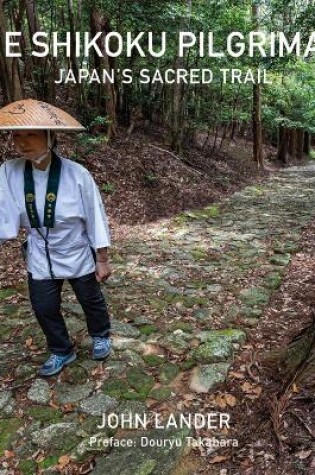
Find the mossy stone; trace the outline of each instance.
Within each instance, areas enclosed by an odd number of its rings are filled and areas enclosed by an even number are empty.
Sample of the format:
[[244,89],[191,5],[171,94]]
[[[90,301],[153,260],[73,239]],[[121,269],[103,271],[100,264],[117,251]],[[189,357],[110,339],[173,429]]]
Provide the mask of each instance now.
[[98,431],[97,427],[100,423],[100,417],[98,416],[93,416],[89,415],[83,419],[80,424],[81,429],[89,434],[92,434]]
[[114,376],[123,374],[126,368],[126,362],[122,361],[118,361],[110,360],[111,361],[106,364],[107,368],[111,376]]
[[247,307],[243,307],[241,311],[242,316],[243,316],[250,319],[258,319],[263,313],[263,311],[261,309],[257,308]]
[[125,392],[123,396],[123,397],[125,400],[134,401],[145,401],[147,397],[148,393],[149,392],[139,392],[132,390],[128,390],[130,391]]
[[170,383],[179,373],[179,369],[177,365],[170,363],[165,363],[161,368],[159,372],[159,378],[161,382],[166,383]]
[[141,402],[135,401],[129,400],[131,401],[125,400],[119,404],[119,405],[115,412],[117,414],[124,417],[128,417],[130,413],[142,415],[148,412],[147,411],[146,405]]
[[189,385],[190,389],[198,393],[206,393],[215,387],[219,383],[224,382],[229,368],[229,364],[221,362],[212,364],[198,366],[192,371]]
[[85,413],[89,414],[92,416],[100,416],[104,412],[108,412],[114,410],[118,405],[118,401],[114,398],[102,392],[93,395],[88,398],[81,401],[79,407],[79,411]]
[[116,251],[117,252],[112,252],[111,254],[111,258],[114,263],[120,264],[125,262],[125,258],[120,254]]
[[159,387],[161,388],[152,389],[147,397],[155,399],[160,401],[168,399],[171,395],[171,389],[166,387]]
[[23,426],[24,422],[21,418],[8,418],[6,419],[0,419],[0,456],[3,456],[5,450],[10,449],[12,443],[15,439],[17,434],[16,433],[19,428]]
[[278,266],[286,266],[289,264],[291,256],[291,254],[287,253],[285,254],[276,254],[270,258],[270,262]]
[[[161,312],[168,306],[168,302],[167,302],[161,298],[151,298],[145,297],[146,301],[146,302],[150,307],[153,310],[157,310],[155,311]],[[146,324],[149,324],[148,321],[144,323],[137,323],[137,319],[135,319],[134,324],[138,326]],[[149,320],[147,319],[146,319],[144,320]]]
[[240,311],[240,307],[237,305],[233,304],[228,308],[227,312],[229,319],[232,319],[238,316],[236,315],[239,315]]
[[14,315],[19,312],[19,306],[12,304],[5,304],[1,310],[1,314],[2,313],[5,315]]
[[[128,436],[132,441],[132,447],[112,450],[107,457],[100,456],[95,459],[96,465],[92,475],[116,474],[125,475],[156,475],[171,474],[179,462],[187,445],[187,437],[191,435],[190,429],[185,429],[177,430],[163,430],[163,435],[159,429],[149,430],[145,431],[145,434],[135,431]],[[175,443],[173,448],[165,447],[155,444],[151,446],[143,446],[140,439],[145,435],[149,440],[156,441],[160,440],[164,438],[168,440],[179,440],[178,444]]]
[[4,289],[0,290],[0,301],[12,296],[16,294],[16,290],[14,289],[6,288],[8,289]]
[[104,393],[110,396],[116,398],[120,398],[124,396],[122,395],[130,389],[126,381],[114,379],[112,380],[107,380],[104,385],[102,389]]
[[138,468],[136,474],[137,475],[153,475],[154,471],[158,464],[157,461],[151,459],[144,461]]
[[246,338],[246,333],[239,329],[228,328],[228,329],[217,330],[207,331],[203,331],[199,332],[196,336],[198,338],[203,342],[216,340],[221,338],[231,343],[238,343],[240,344],[245,342]]
[[202,249],[193,249],[191,252],[192,257],[196,260],[205,260],[207,258],[207,254],[206,250]]
[[38,420],[39,420],[44,423],[48,422],[52,424],[55,423],[62,421],[63,415],[62,411],[54,409],[55,408],[49,407],[41,407],[37,406],[35,407],[31,407],[27,409],[26,414],[33,419]]
[[140,334],[145,335],[152,335],[150,334],[155,333],[159,330],[157,328],[152,325],[144,325],[139,328]]
[[218,338],[218,339],[207,342],[200,345],[193,353],[194,358],[198,361],[202,363],[213,363],[220,362],[224,361],[232,356],[232,343],[224,338]]
[[190,323],[180,321],[171,323],[168,329],[172,332],[178,330],[189,332],[192,330],[192,326]]
[[66,453],[72,449],[79,441],[79,436],[78,438],[77,431],[78,427],[76,422],[64,422],[62,421],[55,424],[51,424],[46,426],[42,429],[37,430],[31,433],[31,439],[32,443],[38,447],[43,449],[49,453],[49,455],[56,455],[56,453]]
[[191,369],[196,365],[196,361],[192,359],[191,359],[184,361],[180,363],[180,367],[181,371],[187,371]]
[[31,460],[22,460],[21,462],[20,460],[18,467],[22,475],[34,475],[35,472],[36,474],[37,465],[35,461]]
[[282,278],[280,274],[275,272],[276,273],[272,273],[266,276],[265,281],[266,286],[271,289],[274,290],[278,289],[279,288],[281,284]]
[[77,366],[73,365],[74,366],[68,366],[64,371],[64,373],[66,373],[67,378],[66,378],[68,383],[73,384],[82,384],[86,382],[87,378],[87,373],[85,369],[81,366]]
[[29,376],[34,373],[34,375],[37,371],[37,368],[28,363],[23,364],[22,362],[16,369],[16,376],[20,378],[25,378]]
[[6,325],[2,325],[1,328],[0,341],[3,341],[7,339],[7,338],[10,334],[12,330],[12,328],[11,327]]
[[142,370],[134,367],[135,368],[130,368],[127,372],[127,380],[129,385],[137,392],[142,393],[146,393],[146,394],[151,390],[155,383],[155,379],[150,375],[146,373]]
[[198,322],[198,320],[202,322],[208,323],[212,321],[213,317],[213,311],[208,309],[200,309],[198,308],[193,311],[193,315],[196,319]]
[[179,355],[183,354],[189,347],[189,342],[185,341],[188,339],[183,338],[188,335],[186,334],[177,334],[172,333],[172,334],[167,335],[164,339],[161,344],[166,348],[172,353]]
[[165,362],[165,361],[164,357],[155,355],[154,354],[151,354],[143,356],[143,359],[144,361],[148,366],[155,367],[159,366]]
[[188,308],[192,308],[197,305],[200,306],[204,306],[208,305],[209,301],[209,299],[205,297],[197,296],[184,296],[178,301],[182,301],[183,305]]
[[267,289],[251,287],[253,288],[241,290],[239,298],[247,305],[250,306],[263,306],[269,303],[269,293],[265,290]]
[[58,456],[54,455],[53,455],[45,458],[45,459],[38,463],[38,468],[42,469],[46,469],[53,466],[58,464],[59,454]]
[[133,366],[141,367],[145,366],[144,360],[143,359],[139,354],[134,351],[130,350],[126,350],[117,355],[117,361],[121,360],[126,362]]

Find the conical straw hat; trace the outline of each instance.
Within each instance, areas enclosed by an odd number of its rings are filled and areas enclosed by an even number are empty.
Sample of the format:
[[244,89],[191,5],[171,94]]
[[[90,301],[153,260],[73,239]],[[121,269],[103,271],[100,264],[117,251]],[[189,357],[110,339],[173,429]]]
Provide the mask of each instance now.
[[48,130],[75,132],[85,131],[85,129],[79,122],[70,115],[62,110],[50,104],[32,99],[26,99],[11,103],[1,109],[0,110],[0,130],[23,130],[27,129]]

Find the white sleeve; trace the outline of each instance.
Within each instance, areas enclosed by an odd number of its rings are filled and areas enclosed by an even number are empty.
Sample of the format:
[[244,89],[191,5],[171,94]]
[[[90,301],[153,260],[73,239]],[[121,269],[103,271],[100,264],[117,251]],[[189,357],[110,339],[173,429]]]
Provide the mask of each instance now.
[[6,240],[16,238],[18,235],[20,227],[20,212],[9,187],[6,174],[6,168],[4,163],[0,168],[0,244]]
[[83,178],[82,199],[86,225],[88,237],[89,237],[90,245],[95,249],[110,247],[110,234],[107,217],[100,193],[96,184],[93,178],[87,170],[85,170]]

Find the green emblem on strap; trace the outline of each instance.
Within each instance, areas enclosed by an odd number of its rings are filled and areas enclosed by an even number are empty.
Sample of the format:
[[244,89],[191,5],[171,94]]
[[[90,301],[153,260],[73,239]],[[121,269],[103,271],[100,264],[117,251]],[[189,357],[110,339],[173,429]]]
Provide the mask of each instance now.
[[27,193],[25,198],[27,203],[31,203],[34,202],[35,198],[35,195],[32,193]]
[[55,201],[57,197],[56,197],[55,193],[48,193],[46,196],[47,201],[51,203]]

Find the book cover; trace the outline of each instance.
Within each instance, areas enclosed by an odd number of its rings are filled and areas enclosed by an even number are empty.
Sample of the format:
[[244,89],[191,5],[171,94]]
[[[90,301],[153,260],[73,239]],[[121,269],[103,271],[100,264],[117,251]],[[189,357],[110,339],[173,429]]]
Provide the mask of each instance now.
[[159,475],[294,475],[315,473],[314,352],[314,270],[313,218],[315,202],[314,131],[314,6],[312,1],[168,1],[83,1],[1,0],[0,5],[0,365],[0,473],[8,475],[58,474]]

